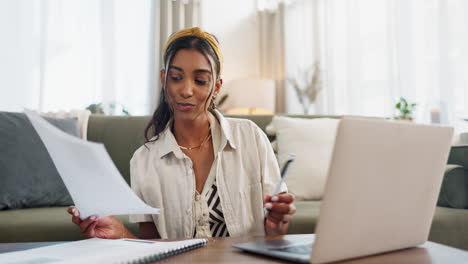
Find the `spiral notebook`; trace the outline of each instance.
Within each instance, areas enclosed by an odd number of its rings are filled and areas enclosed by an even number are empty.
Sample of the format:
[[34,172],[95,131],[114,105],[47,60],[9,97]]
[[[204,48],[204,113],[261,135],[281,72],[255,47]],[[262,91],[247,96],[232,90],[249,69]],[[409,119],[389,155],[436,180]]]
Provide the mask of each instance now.
[[27,250],[8,253],[0,254],[0,263],[5,264],[45,263],[49,264],[64,263],[150,263],[156,261],[188,251],[202,247],[207,244],[208,239],[194,239],[170,242],[164,242],[144,240],[124,239],[113,240],[107,239],[94,238],[73,242],[65,242],[61,244]]

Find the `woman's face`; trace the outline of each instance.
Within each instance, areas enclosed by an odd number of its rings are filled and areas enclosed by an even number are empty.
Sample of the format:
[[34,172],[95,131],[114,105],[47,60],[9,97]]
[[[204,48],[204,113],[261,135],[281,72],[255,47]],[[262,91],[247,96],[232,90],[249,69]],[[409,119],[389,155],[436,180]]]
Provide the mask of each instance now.
[[[219,92],[222,81],[213,80],[212,70],[209,62],[205,56],[197,50],[187,49],[182,49],[177,52],[171,62],[168,68],[166,87],[167,101],[173,110],[175,119],[183,119],[194,120],[198,117],[206,112],[211,101],[211,97]],[[163,69],[161,72],[161,79],[164,87],[165,78],[165,73]],[[213,81],[216,82],[213,93],[210,92],[213,88]]]

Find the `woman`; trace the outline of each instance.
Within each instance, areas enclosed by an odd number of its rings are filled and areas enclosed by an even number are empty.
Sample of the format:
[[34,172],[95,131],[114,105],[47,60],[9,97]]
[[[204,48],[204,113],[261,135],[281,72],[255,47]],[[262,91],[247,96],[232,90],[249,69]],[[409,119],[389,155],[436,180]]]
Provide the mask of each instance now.
[[[160,215],[130,215],[130,221],[139,223],[141,238],[167,238],[210,237],[252,235],[273,235],[286,233],[295,210],[292,195],[284,193],[286,186],[282,186],[283,193],[270,197],[280,179],[279,170],[276,159],[266,136],[253,122],[245,119],[234,119],[224,118],[215,108],[214,101],[222,85],[221,73],[222,55],[216,38],[198,28],[183,29],[172,35],[168,41],[164,50],[164,69],[160,71],[162,87],[159,105],[145,131],[147,142],[136,151],[130,163],[132,189],[144,201],[151,206],[161,208]],[[112,238],[135,238],[120,221],[113,217],[97,219],[94,215],[82,221],[79,217],[79,211],[74,207],[70,207],[68,211],[72,215],[72,221],[79,226],[82,232],[89,237]],[[264,219],[264,208],[271,211]]]

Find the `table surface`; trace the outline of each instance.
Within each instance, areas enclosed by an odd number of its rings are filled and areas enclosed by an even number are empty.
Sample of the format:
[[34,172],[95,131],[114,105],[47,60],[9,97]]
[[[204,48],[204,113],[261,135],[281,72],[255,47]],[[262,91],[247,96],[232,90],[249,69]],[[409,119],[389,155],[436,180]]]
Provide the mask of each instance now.
[[[274,239],[280,237],[272,237],[268,238],[262,237],[239,237],[235,238],[210,238],[208,243],[205,247],[197,249],[175,256],[160,261],[157,263],[260,263],[290,263],[284,261],[251,254],[232,248],[232,244],[244,242],[259,241],[267,239]],[[434,264],[451,263],[468,263],[468,251],[458,249],[431,242],[427,242],[423,245],[415,248],[401,250],[389,253],[340,262],[339,263],[353,264],[358,263],[362,264],[373,263],[404,263],[411,264],[430,263]],[[33,242],[29,243],[0,243],[0,253],[15,251],[51,245],[64,242]]]

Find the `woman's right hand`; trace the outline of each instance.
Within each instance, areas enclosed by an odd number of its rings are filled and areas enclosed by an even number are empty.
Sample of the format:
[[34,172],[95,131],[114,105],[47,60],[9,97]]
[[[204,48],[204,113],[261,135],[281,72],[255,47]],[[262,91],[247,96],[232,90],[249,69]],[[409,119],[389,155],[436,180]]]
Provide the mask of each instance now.
[[72,215],[72,222],[79,226],[82,234],[89,238],[93,238],[94,237],[99,238],[110,239],[131,238],[135,238],[125,227],[121,221],[116,218],[112,216],[104,217],[99,219],[95,216],[91,216],[82,221],[80,218],[80,213],[78,209],[74,206],[70,206],[67,211],[68,213]]

